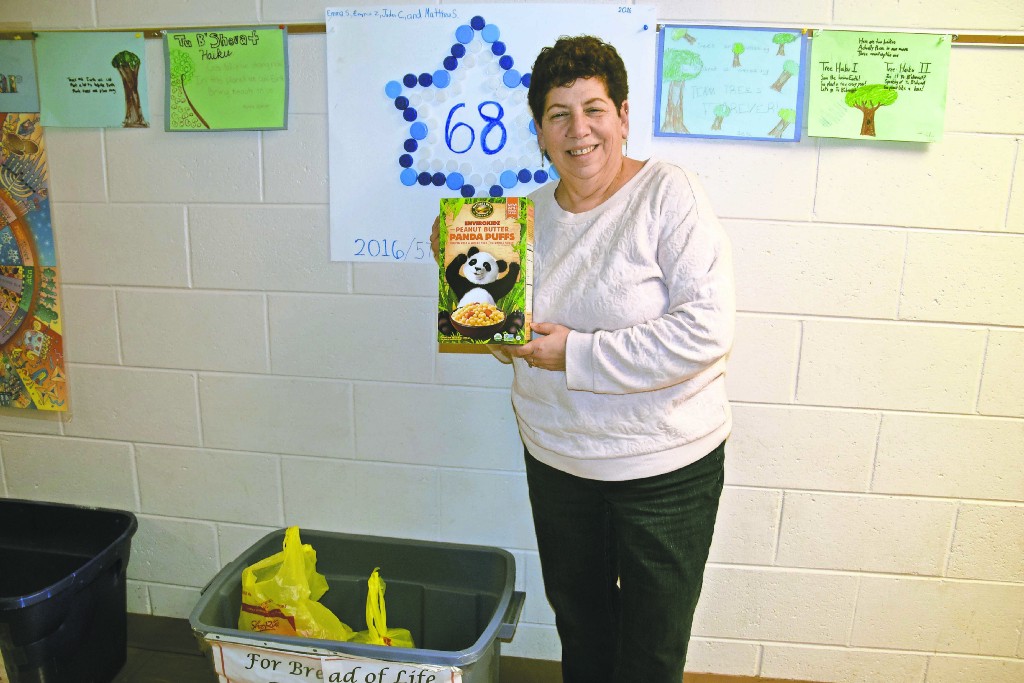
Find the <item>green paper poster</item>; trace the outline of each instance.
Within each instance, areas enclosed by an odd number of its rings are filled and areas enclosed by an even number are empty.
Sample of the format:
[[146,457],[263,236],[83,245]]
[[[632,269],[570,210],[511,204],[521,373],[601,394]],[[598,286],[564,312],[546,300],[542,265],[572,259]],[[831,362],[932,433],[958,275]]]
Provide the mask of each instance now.
[[123,32],[51,32],[37,34],[36,49],[42,126],[64,127],[148,127],[148,93],[144,60],[145,54],[144,38],[141,33]]
[[287,88],[286,29],[254,27],[228,30],[207,29],[167,32],[164,41],[167,79],[166,98],[167,106],[166,131],[283,129],[287,127]]
[[818,31],[813,35],[809,93],[808,134],[812,136],[863,139],[932,142],[941,140],[945,114],[951,35],[833,31]]

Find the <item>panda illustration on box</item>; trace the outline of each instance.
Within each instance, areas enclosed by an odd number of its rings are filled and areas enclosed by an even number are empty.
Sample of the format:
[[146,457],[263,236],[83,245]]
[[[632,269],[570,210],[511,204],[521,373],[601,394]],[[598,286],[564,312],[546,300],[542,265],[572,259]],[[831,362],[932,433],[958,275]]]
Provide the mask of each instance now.
[[[445,272],[446,281],[458,300],[457,308],[473,303],[487,303],[496,305],[499,300],[511,291],[515,284],[519,273],[519,264],[514,262],[509,264],[474,246],[465,254],[460,254],[450,263]],[[500,277],[507,270],[507,275]]]
[[[449,287],[458,300],[456,310],[472,303],[481,303],[495,305],[515,287],[521,267],[515,262],[509,263],[502,259],[497,259],[491,254],[472,245],[467,253],[458,255],[445,269],[445,279]],[[438,328],[441,333],[447,335],[457,334],[451,324],[450,313],[441,311],[439,315]],[[508,322],[516,329],[522,326],[522,314],[517,312],[510,317]]]

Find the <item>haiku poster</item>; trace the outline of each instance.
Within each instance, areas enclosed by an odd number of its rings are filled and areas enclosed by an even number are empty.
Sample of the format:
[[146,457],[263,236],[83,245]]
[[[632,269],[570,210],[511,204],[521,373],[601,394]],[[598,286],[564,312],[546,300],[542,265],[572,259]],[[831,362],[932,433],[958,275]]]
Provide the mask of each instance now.
[[56,262],[48,196],[48,173],[45,147],[38,114],[0,113],[3,140],[0,144],[0,407],[10,407],[62,411],[67,409],[67,390],[63,349],[59,294],[59,269]]
[[148,107],[148,89],[144,61],[145,51],[144,38],[141,33],[123,32],[53,32],[38,34],[35,41],[38,73],[42,125],[60,127],[115,127],[136,128],[149,126]]
[[209,29],[168,31],[165,36],[167,131],[250,130],[273,130],[287,128],[287,30],[282,28],[253,27],[246,29]]
[[810,73],[808,127],[809,136],[924,142],[941,140],[944,123],[951,39],[950,35],[837,31],[821,31],[814,34]]
[[442,197],[524,196],[558,175],[549,164],[542,162],[526,97],[533,63],[541,48],[553,44],[562,35],[596,34],[614,46],[625,62],[629,83],[630,124],[629,155],[640,159],[650,157],[656,28],[654,7],[601,5],[504,3],[500,4],[330,8],[326,9],[331,249],[331,260],[414,263],[432,263],[428,234]]
[[779,141],[799,141],[804,107],[804,80],[807,58],[807,40],[803,31],[790,29],[665,25],[659,33],[657,106],[654,135],[663,136],[716,137]]
[[39,112],[39,102],[32,42],[25,40],[0,40],[0,112],[14,112],[35,113]]

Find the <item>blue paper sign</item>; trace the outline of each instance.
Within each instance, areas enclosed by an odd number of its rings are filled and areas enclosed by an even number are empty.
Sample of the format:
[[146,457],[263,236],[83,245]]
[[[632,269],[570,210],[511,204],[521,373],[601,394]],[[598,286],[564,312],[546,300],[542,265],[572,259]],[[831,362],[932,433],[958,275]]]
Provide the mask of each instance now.
[[0,40],[0,112],[19,113],[39,113],[39,101],[32,44],[24,40]]
[[665,25],[659,35],[657,85],[654,134],[659,136],[730,138],[791,142],[800,140],[805,95],[804,74],[807,64],[807,39],[802,31],[792,29]]

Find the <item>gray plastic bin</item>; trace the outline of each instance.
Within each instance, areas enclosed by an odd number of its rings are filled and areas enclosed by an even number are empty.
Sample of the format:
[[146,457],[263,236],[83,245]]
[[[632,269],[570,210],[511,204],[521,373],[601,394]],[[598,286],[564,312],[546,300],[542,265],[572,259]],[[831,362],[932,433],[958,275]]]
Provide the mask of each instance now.
[[500,642],[513,638],[526,594],[515,591],[515,560],[509,552],[498,548],[354,535],[301,529],[302,542],[311,544],[317,552],[317,571],[326,577],[330,590],[319,600],[353,630],[365,630],[365,609],[368,577],[376,566],[386,583],[387,626],[410,629],[416,648],[401,648],[249,632],[236,629],[241,602],[241,569],[281,550],[285,532],[283,528],[264,537],[218,573],[205,588],[189,619],[196,636],[206,640],[221,640],[305,654],[341,655],[372,660],[461,668],[464,683],[498,682]]

